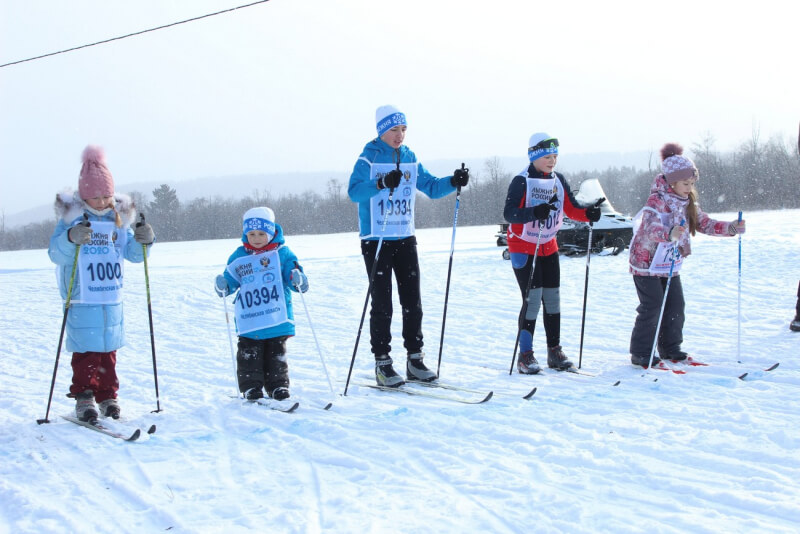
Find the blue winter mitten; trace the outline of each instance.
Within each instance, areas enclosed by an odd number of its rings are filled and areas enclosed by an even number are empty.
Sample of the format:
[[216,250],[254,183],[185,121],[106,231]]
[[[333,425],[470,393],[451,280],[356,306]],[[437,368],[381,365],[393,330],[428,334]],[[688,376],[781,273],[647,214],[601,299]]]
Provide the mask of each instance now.
[[227,279],[222,275],[218,275],[215,280],[214,290],[219,297],[223,297],[230,294],[230,289],[228,285]]
[[298,269],[293,269],[291,272],[291,280],[293,285],[299,292],[304,293],[308,291],[309,287],[308,278],[303,272]]

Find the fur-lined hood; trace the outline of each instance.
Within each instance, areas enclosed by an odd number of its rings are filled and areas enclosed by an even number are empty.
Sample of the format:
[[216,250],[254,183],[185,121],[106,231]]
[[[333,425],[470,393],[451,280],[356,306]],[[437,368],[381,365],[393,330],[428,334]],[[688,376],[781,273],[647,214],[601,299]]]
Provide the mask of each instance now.
[[[71,189],[65,189],[57,194],[54,206],[56,216],[67,224],[82,215],[87,206],[85,202]],[[114,193],[114,208],[122,222],[122,227],[128,227],[135,221],[136,215],[136,206],[131,197],[122,193]]]

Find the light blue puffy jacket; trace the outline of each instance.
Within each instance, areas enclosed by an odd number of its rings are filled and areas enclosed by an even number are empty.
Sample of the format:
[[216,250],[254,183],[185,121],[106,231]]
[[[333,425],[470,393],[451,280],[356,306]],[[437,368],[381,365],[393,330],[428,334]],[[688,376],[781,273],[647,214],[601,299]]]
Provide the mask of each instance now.
[[[111,352],[125,345],[123,311],[122,303],[98,305],[71,302],[67,316],[66,333],[66,350],[72,352]],[[90,221],[115,221],[116,215],[113,210],[101,217],[85,210],[85,203],[70,191],[57,194],[56,209],[59,219],[49,244],[48,253],[50,258],[57,266],[56,274],[62,299],[66,298],[75,258],[76,245],[68,240],[68,230],[82,221],[85,213]],[[129,196],[117,193],[115,197],[115,208],[122,221],[120,234],[115,243],[125,259],[138,264],[144,260],[142,245],[134,240],[130,224],[135,220],[136,208]],[[72,299],[80,300],[80,274],[76,268],[75,279],[73,284]]]

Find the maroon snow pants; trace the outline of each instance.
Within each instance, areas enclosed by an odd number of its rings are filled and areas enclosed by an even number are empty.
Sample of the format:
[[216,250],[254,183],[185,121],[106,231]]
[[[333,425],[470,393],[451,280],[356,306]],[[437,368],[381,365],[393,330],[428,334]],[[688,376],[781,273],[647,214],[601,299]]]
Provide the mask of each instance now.
[[98,403],[106,400],[116,398],[119,384],[116,372],[116,351],[109,352],[93,352],[73,353],[71,364],[73,371],[72,385],[70,387],[70,396],[90,390],[94,393],[95,399]]

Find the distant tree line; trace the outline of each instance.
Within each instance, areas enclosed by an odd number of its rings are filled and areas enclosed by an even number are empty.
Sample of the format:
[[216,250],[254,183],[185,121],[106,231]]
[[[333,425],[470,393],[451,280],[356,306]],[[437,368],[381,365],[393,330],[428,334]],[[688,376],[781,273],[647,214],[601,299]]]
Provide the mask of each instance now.
[[[152,201],[137,191],[131,194],[138,208],[154,228],[159,242],[232,238],[240,236],[242,214],[253,206],[268,206],[274,210],[277,221],[288,235],[349,232],[358,230],[356,205],[347,198],[347,184],[331,179],[318,189],[299,194],[273,195],[268,191],[253,190],[249,196],[238,199],[217,197],[195,199],[185,203],[180,202],[174,189],[165,183],[152,191]],[[755,131],[753,136],[736,150],[723,155],[714,149],[714,139],[710,135],[688,148],[701,174],[697,185],[701,206],[706,212],[795,208],[800,207],[800,160],[797,148],[774,138],[762,143]],[[471,170],[470,184],[461,192],[459,225],[498,224],[502,222],[502,212],[508,185],[513,175],[502,167],[498,158],[487,159],[482,170]],[[584,180],[597,178],[615,208],[625,214],[632,215],[642,207],[649,194],[650,184],[660,168],[660,156],[654,153],[647,170],[628,167],[612,167],[602,171],[583,171],[566,175],[569,183],[575,192]],[[46,249],[57,220],[53,219],[10,229],[5,228],[4,218],[0,216],[0,250]],[[453,196],[435,201],[419,194],[416,200],[416,224],[418,228],[452,226],[454,205]]]

